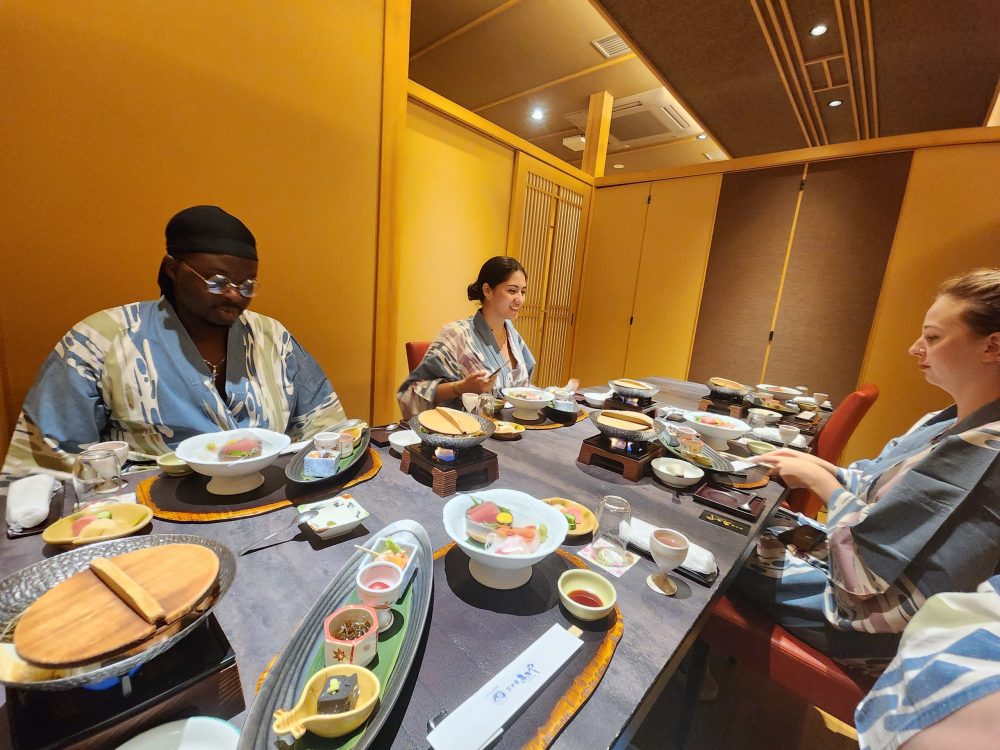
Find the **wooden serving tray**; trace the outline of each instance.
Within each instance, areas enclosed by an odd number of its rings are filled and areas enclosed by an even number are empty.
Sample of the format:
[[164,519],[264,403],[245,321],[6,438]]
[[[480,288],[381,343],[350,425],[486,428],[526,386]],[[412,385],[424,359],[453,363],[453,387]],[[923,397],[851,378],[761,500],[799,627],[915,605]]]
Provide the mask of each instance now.
[[[33,664],[49,667],[69,667],[91,663],[145,640],[160,630],[142,618],[88,568],[62,582],[41,596],[22,614],[14,633],[14,645],[20,657]],[[114,563],[157,601],[166,613],[165,628],[192,609],[215,583],[219,573],[219,559],[211,549],[196,544],[171,544],[141,549],[111,558]]]

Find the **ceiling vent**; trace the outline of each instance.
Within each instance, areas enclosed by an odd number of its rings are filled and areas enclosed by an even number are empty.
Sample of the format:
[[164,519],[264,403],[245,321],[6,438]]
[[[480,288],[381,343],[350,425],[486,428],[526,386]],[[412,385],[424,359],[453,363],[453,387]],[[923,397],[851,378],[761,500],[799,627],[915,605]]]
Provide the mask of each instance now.
[[592,45],[606,58],[610,59],[630,52],[631,51],[626,42],[617,34],[591,41]]
[[[696,135],[702,130],[673,99],[666,89],[662,88],[615,100],[613,105],[609,139],[609,149],[614,150],[652,144],[690,135]],[[566,119],[585,133],[588,111],[581,110],[566,115]]]

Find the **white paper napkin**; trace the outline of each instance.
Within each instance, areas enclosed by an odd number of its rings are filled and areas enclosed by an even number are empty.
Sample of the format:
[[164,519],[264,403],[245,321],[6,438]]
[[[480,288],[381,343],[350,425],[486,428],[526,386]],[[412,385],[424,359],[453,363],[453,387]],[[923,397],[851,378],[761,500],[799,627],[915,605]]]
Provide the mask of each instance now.
[[[689,547],[688,552],[682,564],[686,569],[705,575],[713,575],[717,570],[717,565],[712,552],[689,540]],[[649,555],[649,539],[651,534],[657,527],[641,519],[633,517],[629,528],[628,543]]]
[[6,521],[12,530],[19,531],[39,525],[48,517],[52,495],[59,483],[49,474],[38,474],[11,482],[7,492],[6,509]]

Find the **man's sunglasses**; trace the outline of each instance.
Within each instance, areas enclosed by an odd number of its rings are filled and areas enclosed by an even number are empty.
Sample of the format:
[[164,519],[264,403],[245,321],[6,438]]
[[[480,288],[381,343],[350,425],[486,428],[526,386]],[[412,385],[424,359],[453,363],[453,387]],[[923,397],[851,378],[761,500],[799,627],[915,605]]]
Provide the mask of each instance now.
[[229,288],[236,290],[242,297],[251,298],[259,291],[261,285],[256,278],[246,279],[237,284],[223,274],[215,274],[207,278],[203,276],[181,259],[174,257],[177,261],[205,282],[207,290],[212,294],[221,295]]

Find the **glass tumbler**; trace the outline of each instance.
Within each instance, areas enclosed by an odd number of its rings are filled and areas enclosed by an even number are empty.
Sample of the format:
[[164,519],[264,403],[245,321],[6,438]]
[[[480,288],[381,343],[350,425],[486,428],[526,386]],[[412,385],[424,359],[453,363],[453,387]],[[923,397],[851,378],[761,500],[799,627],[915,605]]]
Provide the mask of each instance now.
[[602,540],[606,543],[606,549],[609,555],[619,558],[618,564],[623,564],[626,558],[626,550],[631,522],[631,507],[626,499],[616,496],[604,496],[600,502],[596,516],[598,528],[596,535],[595,543]]
[[97,496],[118,491],[122,488],[120,466],[114,452],[106,450],[86,450],[78,456],[73,466],[72,481],[76,497],[75,510],[99,499]]

